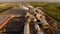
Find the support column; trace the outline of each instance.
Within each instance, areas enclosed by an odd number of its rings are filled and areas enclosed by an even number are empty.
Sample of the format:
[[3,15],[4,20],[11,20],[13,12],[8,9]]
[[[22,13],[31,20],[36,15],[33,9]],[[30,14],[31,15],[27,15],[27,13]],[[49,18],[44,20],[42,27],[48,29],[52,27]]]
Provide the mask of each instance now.
[[30,34],[29,23],[25,23],[24,30],[24,34]]

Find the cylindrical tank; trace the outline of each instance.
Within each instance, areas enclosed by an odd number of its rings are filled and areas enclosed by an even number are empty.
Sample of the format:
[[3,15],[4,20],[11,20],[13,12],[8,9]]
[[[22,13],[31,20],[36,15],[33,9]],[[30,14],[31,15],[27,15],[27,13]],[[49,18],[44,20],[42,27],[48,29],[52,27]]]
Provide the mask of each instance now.
[[25,6],[29,8],[29,12],[32,13],[34,9],[33,10],[33,6],[29,5],[27,5]]

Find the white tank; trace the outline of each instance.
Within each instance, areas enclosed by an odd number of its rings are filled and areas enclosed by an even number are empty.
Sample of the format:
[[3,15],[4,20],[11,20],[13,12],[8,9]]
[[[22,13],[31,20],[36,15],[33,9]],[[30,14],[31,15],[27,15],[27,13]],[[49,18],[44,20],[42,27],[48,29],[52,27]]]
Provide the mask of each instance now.
[[25,6],[29,8],[29,12],[32,13],[33,13],[33,9],[34,11],[33,6],[29,5],[27,5]]
[[35,28],[38,32],[41,31],[39,25],[37,24],[35,24]]
[[29,8],[25,6],[22,6],[23,9],[29,11]]
[[40,16],[43,16],[41,14],[37,13],[36,15],[37,19],[41,20],[40,19]]
[[40,19],[45,20],[45,16],[42,15],[42,18]]
[[29,5],[25,5],[29,8],[33,8],[33,6]]
[[34,18],[34,20],[32,21],[36,22],[38,20],[35,18],[36,17],[32,15],[30,16],[32,20]]
[[38,13],[42,14],[44,13],[40,10],[42,9],[34,8],[34,12],[36,12],[36,9]]
[[27,12],[26,13],[25,17],[26,16],[30,16],[31,14]]
[[45,20],[42,21],[44,22],[43,25],[49,25],[47,21]]

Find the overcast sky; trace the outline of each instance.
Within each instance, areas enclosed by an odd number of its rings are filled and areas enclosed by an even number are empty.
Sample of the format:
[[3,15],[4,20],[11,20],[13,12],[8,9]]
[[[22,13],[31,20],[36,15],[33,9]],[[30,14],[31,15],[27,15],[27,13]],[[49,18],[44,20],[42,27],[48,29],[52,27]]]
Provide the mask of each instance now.
[[0,0],[0,2],[21,2],[22,1],[27,2],[31,2],[35,1],[40,2],[60,2],[60,0]]

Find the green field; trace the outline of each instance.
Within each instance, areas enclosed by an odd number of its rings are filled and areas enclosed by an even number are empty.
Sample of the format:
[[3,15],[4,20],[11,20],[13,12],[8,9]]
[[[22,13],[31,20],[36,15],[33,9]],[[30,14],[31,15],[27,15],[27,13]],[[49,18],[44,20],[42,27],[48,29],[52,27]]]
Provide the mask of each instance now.
[[0,3],[0,13],[6,10],[10,9],[14,7],[18,7],[19,6],[18,3]]
[[37,2],[38,3],[34,2],[29,4],[33,5],[31,6],[38,7],[42,7],[43,9],[41,10],[47,13],[47,14],[56,20],[60,22],[60,3],[54,3],[42,2],[39,3]]

